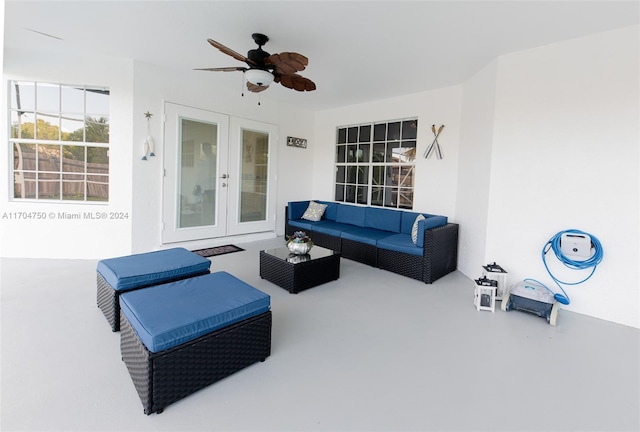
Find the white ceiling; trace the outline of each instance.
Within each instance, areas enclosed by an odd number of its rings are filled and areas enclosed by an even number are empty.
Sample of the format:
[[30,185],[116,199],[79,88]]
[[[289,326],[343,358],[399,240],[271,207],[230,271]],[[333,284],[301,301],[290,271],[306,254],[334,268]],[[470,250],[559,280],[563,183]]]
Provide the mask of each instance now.
[[241,72],[204,72],[191,70],[200,67],[244,66],[244,64],[211,47],[205,40],[211,38],[242,54],[256,47],[250,35],[256,32],[265,33],[271,39],[263,49],[271,53],[292,51],[307,55],[310,64],[301,74],[317,83],[317,91],[301,93],[273,84],[263,95],[299,104],[313,110],[354,104],[458,84],[464,81],[499,55],[593,33],[638,24],[640,15],[639,1],[341,1],[48,1],[6,0],[4,45],[17,53],[29,50],[93,52],[111,56],[130,58],[183,71],[186,79],[196,74],[209,74],[210,79],[241,89]]

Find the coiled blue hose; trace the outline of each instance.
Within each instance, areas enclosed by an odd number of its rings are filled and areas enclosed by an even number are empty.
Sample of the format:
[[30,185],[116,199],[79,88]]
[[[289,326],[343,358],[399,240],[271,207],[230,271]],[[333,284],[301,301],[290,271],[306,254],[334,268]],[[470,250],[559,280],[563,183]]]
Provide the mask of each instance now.
[[[564,294],[554,293],[554,298],[559,302],[566,305],[570,303],[569,297],[561,285],[578,285],[588,280],[594,273],[597,267],[601,262],[603,258],[603,252],[601,244],[597,237],[582,231],[575,229],[571,229],[558,232],[542,247],[542,261],[549,275]],[[594,252],[587,260],[572,260],[562,253],[560,246],[561,236],[566,233],[571,234],[580,234],[590,236]],[[546,262],[546,256],[549,250],[553,250],[557,259],[567,267],[576,270],[582,270],[592,268],[592,270],[588,276],[577,282],[565,282],[560,280],[553,275]],[[551,291],[548,287],[545,287]]]

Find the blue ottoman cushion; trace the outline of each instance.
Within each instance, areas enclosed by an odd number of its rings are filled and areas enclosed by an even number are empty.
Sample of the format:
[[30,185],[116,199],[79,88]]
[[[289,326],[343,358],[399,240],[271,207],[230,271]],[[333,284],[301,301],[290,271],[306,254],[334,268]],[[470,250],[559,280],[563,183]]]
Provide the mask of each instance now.
[[125,291],[144,286],[157,284],[202,273],[209,270],[211,261],[184,248],[174,248],[170,249],[101,260],[97,265],[97,271],[115,291]]
[[260,291],[226,272],[218,272],[124,293],[120,297],[120,309],[137,334],[141,342],[152,352],[159,352],[182,344],[219,329],[270,310],[270,296]]

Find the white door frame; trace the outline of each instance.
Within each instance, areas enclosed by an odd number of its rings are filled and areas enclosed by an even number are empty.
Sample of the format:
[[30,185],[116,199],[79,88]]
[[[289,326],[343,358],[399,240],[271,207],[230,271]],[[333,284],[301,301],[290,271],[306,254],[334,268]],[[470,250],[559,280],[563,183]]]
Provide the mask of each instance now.
[[[278,130],[276,125],[240,118],[232,117],[230,122],[229,177],[229,210],[227,222],[229,235],[233,235],[274,231],[276,226],[276,212],[277,152]],[[254,131],[268,134],[267,179],[266,202],[266,216],[264,220],[248,222],[240,222],[240,202],[242,191],[242,165],[243,131]]]
[[[278,132],[277,125],[234,117],[206,110],[165,101],[164,106],[164,142],[163,213],[162,244],[202,240],[236,235],[270,232],[276,231],[277,151]],[[179,228],[181,155],[182,136],[180,126],[183,119],[217,125],[217,165],[216,169],[217,181],[215,197],[216,221],[214,225],[199,226],[184,228]],[[264,220],[247,222],[240,222],[240,210],[242,159],[242,135],[245,130],[268,134],[268,157],[266,201],[266,216]]]
[[[229,117],[219,113],[186,106],[165,101],[164,134],[164,166],[163,189],[163,217],[162,244],[221,237],[226,236],[227,198],[227,188],[224,180],[220,177],[227,172],[229,138],[228,137]],[[196,122],[217,124],[216,162],[215,173],[218,178],[214,189],[215,201],[215,223],[210,225],[196,226],[183,228],[179,228],[181,200],[181,193],[180,176],[182,165],[181,157],[182,135],[182,120],[191,120]]]

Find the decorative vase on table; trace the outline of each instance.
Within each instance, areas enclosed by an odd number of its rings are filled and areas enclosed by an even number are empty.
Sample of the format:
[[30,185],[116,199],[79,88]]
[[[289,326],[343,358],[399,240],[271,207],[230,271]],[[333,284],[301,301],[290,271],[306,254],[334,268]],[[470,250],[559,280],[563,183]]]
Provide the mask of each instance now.
[[287,238],[287,246],[289,250],[292,254],[299,255],[303,255],[308,254],[313,246],[312,240],[307,236],[305,232],[301,231],[297,231],[292,235]]

